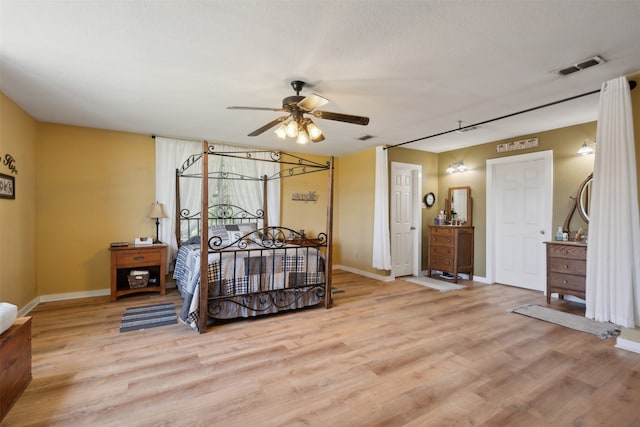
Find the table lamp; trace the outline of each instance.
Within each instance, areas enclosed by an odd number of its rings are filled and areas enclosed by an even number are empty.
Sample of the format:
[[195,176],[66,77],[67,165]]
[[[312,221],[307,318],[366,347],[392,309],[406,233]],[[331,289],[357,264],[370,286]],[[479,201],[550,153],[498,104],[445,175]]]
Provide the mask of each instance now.
[[148,216],[149,217],[156,220],[156,238],[154,243],[159,243],[158,237],[159,225],[159,218],[167,218],[168,216],[162,203],[154,202],[156,203],[152,203]]

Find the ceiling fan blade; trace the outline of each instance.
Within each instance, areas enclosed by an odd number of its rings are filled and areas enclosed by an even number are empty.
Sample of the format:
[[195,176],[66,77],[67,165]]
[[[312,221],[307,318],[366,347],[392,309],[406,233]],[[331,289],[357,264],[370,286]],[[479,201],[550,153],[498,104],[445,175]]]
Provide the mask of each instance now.
[[328,103],[330,101],[325,98],[315,94],[308,95],[296,105],[303,110],[308,112],[314,109],[322,106]]
[[257,136],[268,130],[273,127],[287,119],[290,116],[288,115],[284,116],[282,116],[270,122],[258,129],[248,134],[248,136]]
[[344,122],[354,124],[362,125],[366,125],[370,122],[368,117],[351,115],[344,114],[324,111],[315,111],[310,113],[319,118],[324,119]]
[[249,110],[253,110],[274,111],[285,111],[281,108],[277,108],[261,107],[255,107],[235,106],[228,106],[227,109]]

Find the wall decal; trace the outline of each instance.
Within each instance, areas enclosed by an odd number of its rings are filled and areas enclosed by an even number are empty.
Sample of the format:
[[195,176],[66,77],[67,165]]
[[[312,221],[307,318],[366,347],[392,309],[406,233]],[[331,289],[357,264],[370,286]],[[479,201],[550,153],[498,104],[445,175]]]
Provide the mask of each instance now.
[[295,201],[304,201],[305,203],[310,201],[315,202],[317,202],[319,195],[314,191],[310,191],[306,193],[293,193],[292,196],[292,200]]
[[524,149],[538,147],[538,143],[539,141],[537,137],[528,139],[516,141],[506,143],[498,144],[496,148],[498,153]]

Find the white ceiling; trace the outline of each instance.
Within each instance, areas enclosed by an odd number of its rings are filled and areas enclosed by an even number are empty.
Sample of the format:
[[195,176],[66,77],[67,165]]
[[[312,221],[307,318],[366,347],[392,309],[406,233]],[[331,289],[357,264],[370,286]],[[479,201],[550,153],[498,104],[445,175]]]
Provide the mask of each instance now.
[[[0,0],[0,86],[3,92],[39,121],[281,149],[337,156],[384,144],[397,144],[457,128],[459,119],[464,126],[599,89],[603,81],[640,71],[640,1],[328,1],[223,0],[217,1],[64,1]],[[408,145],[404,147],[438,152],[595,120],[598,94],[484,125],[474,132],[448,134]],[[279,141],[270,130],[255,138],[246,135],[283,114],[277,112],[228,110],[227,106],[280,107],[282,98],[294,94],[289,82],[298,78],[313,85],[300,94],[316,93],[331,100],[322,110],[371,117],[368,127],[316,119],[327,140],[299,147],[291,140]],[[598,54],[608,62],[562,78],[555,71]],[[363,142],[356,138],[369,134],[376,137]]]

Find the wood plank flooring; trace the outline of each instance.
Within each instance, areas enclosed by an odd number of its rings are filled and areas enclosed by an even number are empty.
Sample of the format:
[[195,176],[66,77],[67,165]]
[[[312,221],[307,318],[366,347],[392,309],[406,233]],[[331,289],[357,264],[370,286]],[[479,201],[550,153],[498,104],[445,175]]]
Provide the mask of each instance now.
[[[472,284],[465,290],[443,293],[401,280],[382,282],[339,270],[334,274],[334,286],[346,292],[335,294],[333,309],[317,308],[218,325],[201,335],[181,324],[123,333],[118,330],[124,308],[173,301],[179,310],[181,298],[175,289],[164,297],[157,295],[128,296],[110,304],[107,297],[39,304],[33,311],[33,381],[3,421],[2,426],[485,426],[640,426],[640,355],[615,348],[615,339],[601,340],[597,337],[512,313],[507,309],[525,303],[545,304],[545,297],[540,293],[499,285]],[[584,307],[552,299],[553,307],[584,314]]]

